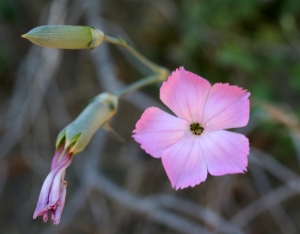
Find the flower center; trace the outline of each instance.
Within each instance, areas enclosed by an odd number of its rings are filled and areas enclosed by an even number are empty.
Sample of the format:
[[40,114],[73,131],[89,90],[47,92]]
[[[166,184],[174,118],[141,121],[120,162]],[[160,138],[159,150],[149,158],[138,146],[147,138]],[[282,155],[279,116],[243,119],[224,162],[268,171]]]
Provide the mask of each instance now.
[[190,131],[195,135],[201,135],[203,133],[204,129],[199,123],[192,123],[190,126]]

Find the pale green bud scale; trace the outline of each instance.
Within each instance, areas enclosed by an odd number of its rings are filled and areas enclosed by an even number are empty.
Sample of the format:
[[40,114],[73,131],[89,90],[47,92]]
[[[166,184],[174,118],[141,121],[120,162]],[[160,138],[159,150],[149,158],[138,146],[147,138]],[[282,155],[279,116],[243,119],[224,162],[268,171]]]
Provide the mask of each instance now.
[[51,48],[70,49],[91,49],[96,47],[100,45],[103,41],[105,37],[104,33],[99,30],[89,26],[82,26],[60,25],[46,25],[40,26],[35,28],[31,30],[26,34],[22,35],[22,37],[27,39],[33,43],[40,46],[45,47]]
[[117,107],[118,103],[118,98],[114,94],[108,93],[103,93],[95,97],[90,104],[86,107],[76,119],[65,128],[60,133],[57,138],[56,144],[56,148],[59,148],[65,141],[65,148],[70,147],[70,152],[75,154],[83,150],[87,145],[96,131],[106,123],[116,112]]

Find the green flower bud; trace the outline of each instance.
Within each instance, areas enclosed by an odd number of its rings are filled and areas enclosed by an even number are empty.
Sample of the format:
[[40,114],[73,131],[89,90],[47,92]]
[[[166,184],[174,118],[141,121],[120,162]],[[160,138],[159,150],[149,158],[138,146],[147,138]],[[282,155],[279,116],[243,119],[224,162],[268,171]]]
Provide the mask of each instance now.
[[108,121],[110,120],[112,116],[116,113],[118,102],[118,98],[114,94],[108,93],[102,93],[94,98],[90,104],[85,108],[77,118],[60,132],[57,138],[56,145],[57,150],[63,143],[65,148],[71,147],[70,148],[69,152],[74,154],[78,153],[83,150],[87,145],[96,131],[101,127]]
[[60,25],[47,25],[41,26],[35,28],[31,30],[26,34],[22,35],[22,37],[27,39],[33,43],[40,46],[44,47],[66,49],[91,49],[96,47],[100,45],[103,41],[105,37],[104,33],[99,30],[89,26],[82,26]]

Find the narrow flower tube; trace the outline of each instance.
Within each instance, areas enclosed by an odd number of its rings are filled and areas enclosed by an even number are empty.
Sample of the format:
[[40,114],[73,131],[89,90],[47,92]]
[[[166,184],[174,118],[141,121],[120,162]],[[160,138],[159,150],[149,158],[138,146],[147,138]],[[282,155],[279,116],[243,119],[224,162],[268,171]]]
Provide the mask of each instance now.
[[118,97],[110,93],[102,93],[94,98],[92,101],[74,121],[61,131],[57,138],[56,145],[56,152],[52,160],[50,171],[43,184],[35,211],[33,217],[35,220],[38,216],[42,216],[45,223],[48,219],[48,211],[51,211],[51,219],[54,225],[59,224],[66,198],[66,189],[67,183],[64,179],[66,169],[71,163],[74,154],[77,154],[85,148],[96,131],[106,123],[116,113],[118,101]]
[[46,25],[40,26],[35,28],[31,30],[26,34],[22,35],[22,37],[27,39],[33,43],[40,46],[45,47],[51,48],[70,49],[91,49],[96,47],[100,45],[104,41],[105,37],[104,33],[99,30],[89,26],[83,26],[61,25]]

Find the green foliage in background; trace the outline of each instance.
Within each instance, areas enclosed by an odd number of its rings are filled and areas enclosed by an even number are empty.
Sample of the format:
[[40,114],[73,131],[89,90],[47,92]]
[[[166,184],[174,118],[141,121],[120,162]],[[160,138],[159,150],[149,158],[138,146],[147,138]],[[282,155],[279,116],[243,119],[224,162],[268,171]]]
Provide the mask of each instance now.
[[3,20],[7,22],[14,22],[18,20],[22,15],[22,6],[19,1],[20,0],[11,0],[13,1],[7,0],[0,0],[0,16],[1,20]]
[[174,49],[174,62],[179,63],[183,61],[186,68],[196,72],[207,78],[212,82],[230,82],[246,87],[251,91],[253,97],[271,101],[277,101],[286,102],[297,107],[300,96],[300,72],[299,65],[300,59],[299,36],[300,8],[300,1],[296,0],[278,1],[270,1],[248,0],[244,1],[234,0],[220,1],[216,0],[204,1],[181,1],[183,20],[177,22],[180,29],[181,35],[178,47]]

